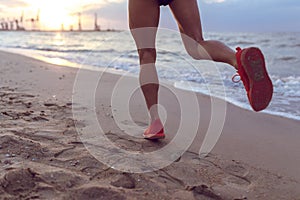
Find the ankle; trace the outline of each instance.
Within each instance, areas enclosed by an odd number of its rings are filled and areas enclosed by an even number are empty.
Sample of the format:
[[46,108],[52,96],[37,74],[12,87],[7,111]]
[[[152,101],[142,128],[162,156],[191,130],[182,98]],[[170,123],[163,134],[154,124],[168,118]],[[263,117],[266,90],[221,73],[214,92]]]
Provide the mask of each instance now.
[[159,117],[160,116],[154,116],[156,117],[151,117],[151,124],[157,121],[159,121],[161,124],[161,121]]
[[232,61],[231,65],[237,70],[238,70],[238,66],[237,59],[235,57]]

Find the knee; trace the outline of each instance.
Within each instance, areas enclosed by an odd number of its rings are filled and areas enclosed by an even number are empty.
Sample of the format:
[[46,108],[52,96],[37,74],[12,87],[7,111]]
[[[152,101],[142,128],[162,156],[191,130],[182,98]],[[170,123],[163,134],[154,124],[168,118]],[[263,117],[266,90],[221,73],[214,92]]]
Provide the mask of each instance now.
[[187,52],[193,59],[197,60],[201,60],[206,58],[207,57],[206,54],[207,54],[204,49],[203,46],[204,41],[201,37],[200,39],[198,39],[185,43],[185,48]]
[[140,62],[141,64],[154,63],[155,63],[156,59],[156,49],[154,48],[147,48],[143,49],[139,49],[138,51]]
[[190,56],[194,59],[197,60],[201,60],[201,55],[200,57],[199,53],[197,49],[197,46],[193,47],[186,48],[186,50],[189,55]]

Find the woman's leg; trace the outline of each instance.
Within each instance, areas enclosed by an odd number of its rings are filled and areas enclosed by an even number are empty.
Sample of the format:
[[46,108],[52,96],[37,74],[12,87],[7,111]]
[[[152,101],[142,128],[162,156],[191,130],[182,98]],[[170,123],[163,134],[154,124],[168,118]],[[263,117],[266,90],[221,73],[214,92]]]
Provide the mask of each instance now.
[[129,25],[138,50],[140,61],[140,75],[139,77],[141,88],[143,92],[146,102],[151,118],[151,122],[152,122],[159,118],[157,106],[158,102],[158,95],[159,83],[156,68],[155,66],[156,58],[155,40],[156,36],[157,28],[159,21],[160,9],[157,0],[129,0]]
[[196,59],[205,59],[209,60],[211,59],[218,62],[222,62],[227,63],[231,65],[237,69],[237,64],[235,54],[235,52],[224,44],[218,41],[206,41],[203,39],[201,22],[200,17],[198,6],[196,0],[175,0],[169,5],[177,21],[180,30],[182,34],[182,38],[186,49],[191,56]]
[[244,84],[250,104],[255,111],[259,111],[265,109],[269,104],[272,98],[273,92],[273,87],[272,82],[267,72],[264,57],[261,51],[257,48],[247,48],[243,50],[239,49],[238,50],[237,54],[224,44],[218,41],[207,41],[203,40],[200,16],[196,0],[175,0],[169,5],[178,23],[180,30],[183,34],[182,35],[183,41],[188,53],[195,59],[211,59],[215,61],[227,63],[236,68]]

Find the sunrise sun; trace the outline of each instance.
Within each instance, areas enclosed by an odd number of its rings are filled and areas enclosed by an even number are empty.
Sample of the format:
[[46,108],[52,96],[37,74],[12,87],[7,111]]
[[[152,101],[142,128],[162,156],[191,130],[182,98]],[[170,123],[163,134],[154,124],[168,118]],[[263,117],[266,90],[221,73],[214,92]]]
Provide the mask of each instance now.
[[55,11],[47,10],[41,8],[40,17],[40,21],[41,25],[47,29],[57,29],[61,28],[62,24],[64,27],[68,27],[74,25],[76,22],[75,16],[72,15],[67,12],[69,11],[62,9],[56,9]]
[[68,30],[70,26],[74,26],[77,23],[78,19],[77,14],[74,10],[78,9],[79,12],[81,7],[77,8],[73,8],[75,7],[68,1],[59,0],[45,1],[41,1],[31,0],[32,5],[35,5],[31,8],[34,9],[36,13],[33,19],[38,20],[39,26],[44,29],[51,30],[57,30],[61,29],[62,25]]

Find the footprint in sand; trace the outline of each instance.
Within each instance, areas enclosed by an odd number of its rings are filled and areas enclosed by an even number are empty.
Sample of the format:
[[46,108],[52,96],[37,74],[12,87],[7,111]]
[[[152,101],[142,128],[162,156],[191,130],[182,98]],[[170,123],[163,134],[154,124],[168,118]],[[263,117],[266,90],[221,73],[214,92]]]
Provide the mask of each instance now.
[[119,127],[126,135],[131,136],[137,139],[143,139],[142,134],[146,128],[147,126],[147,124],[140,122],[125,120],[120,122]]
[[20,170],[9,171],[9,172],[5,174],[4,178],[0,181],[1,186],[4,190],[7,193],[11,195],[29,194],[30,192],[34,190],[34,189],[38,180],[35,173],[29,169],[18,169]]
[[116,187],[120,187],[128,189],[134,189],[136,187],[135,180],[133,177],[128,174],[123,174],[115,181],[111,182],[111,186],[112,185]]
[[75,194],[70,197],[69,199],[82,200],[96,200],[100,199],[119,200],[124,200],[127,198],[125,197],[119,193],[110,189],[98,187],[90,187],[88,188],[83,188],[76,191],[75,190]]
[[215,194],[213,190],[211,189],[206,185],[199,185],[201,186],[196,186],[189,189],[193,191],[194,198],[197,200],[222,200],[222,199],[219,195]]
[[232,174],[238,176],[242,176],[242,177],[246,176],[249,172],[249,170],[248,170],[244,167],[241,165],[235,164],[231,164],[233,165],[229,165],[224,168],[224,169],[227,173]]
[[251,181],[246,178],[242,177],[234,176],[231,175],[223,179],[224,183],[229,186],[237,189],[248,190],[251,185]]
[[76,187],[82,185],[84,181],[82,178],[71,173],[68,173],[64,171],[51,171],[53,172],[48,172],[40,175],[42,181],[47,184],[53,186],[56,190],[63,191]]
[[225,183],[230,186],[233,187],[241,189],[246,189],[251,185],[251,181],[246,177],[250,171],[241,165],[237,164],[233,164],[225,167],[224,170],[226,172],[229,174],[224,180]]
[[[0,137],[0,141],[1,149],[0,148],[1,153],[9,152],[11,155],[14,154],[17,156],[20,156],[26,159],[29,159],[45,157],[46,155],[43,151],[43,150],[40,144],[32,141],[31,140],[23,139],[22,138],[8,135],[3,135],[5,136]],[[21,135],[22,135],[23,132],[14,132]]]

